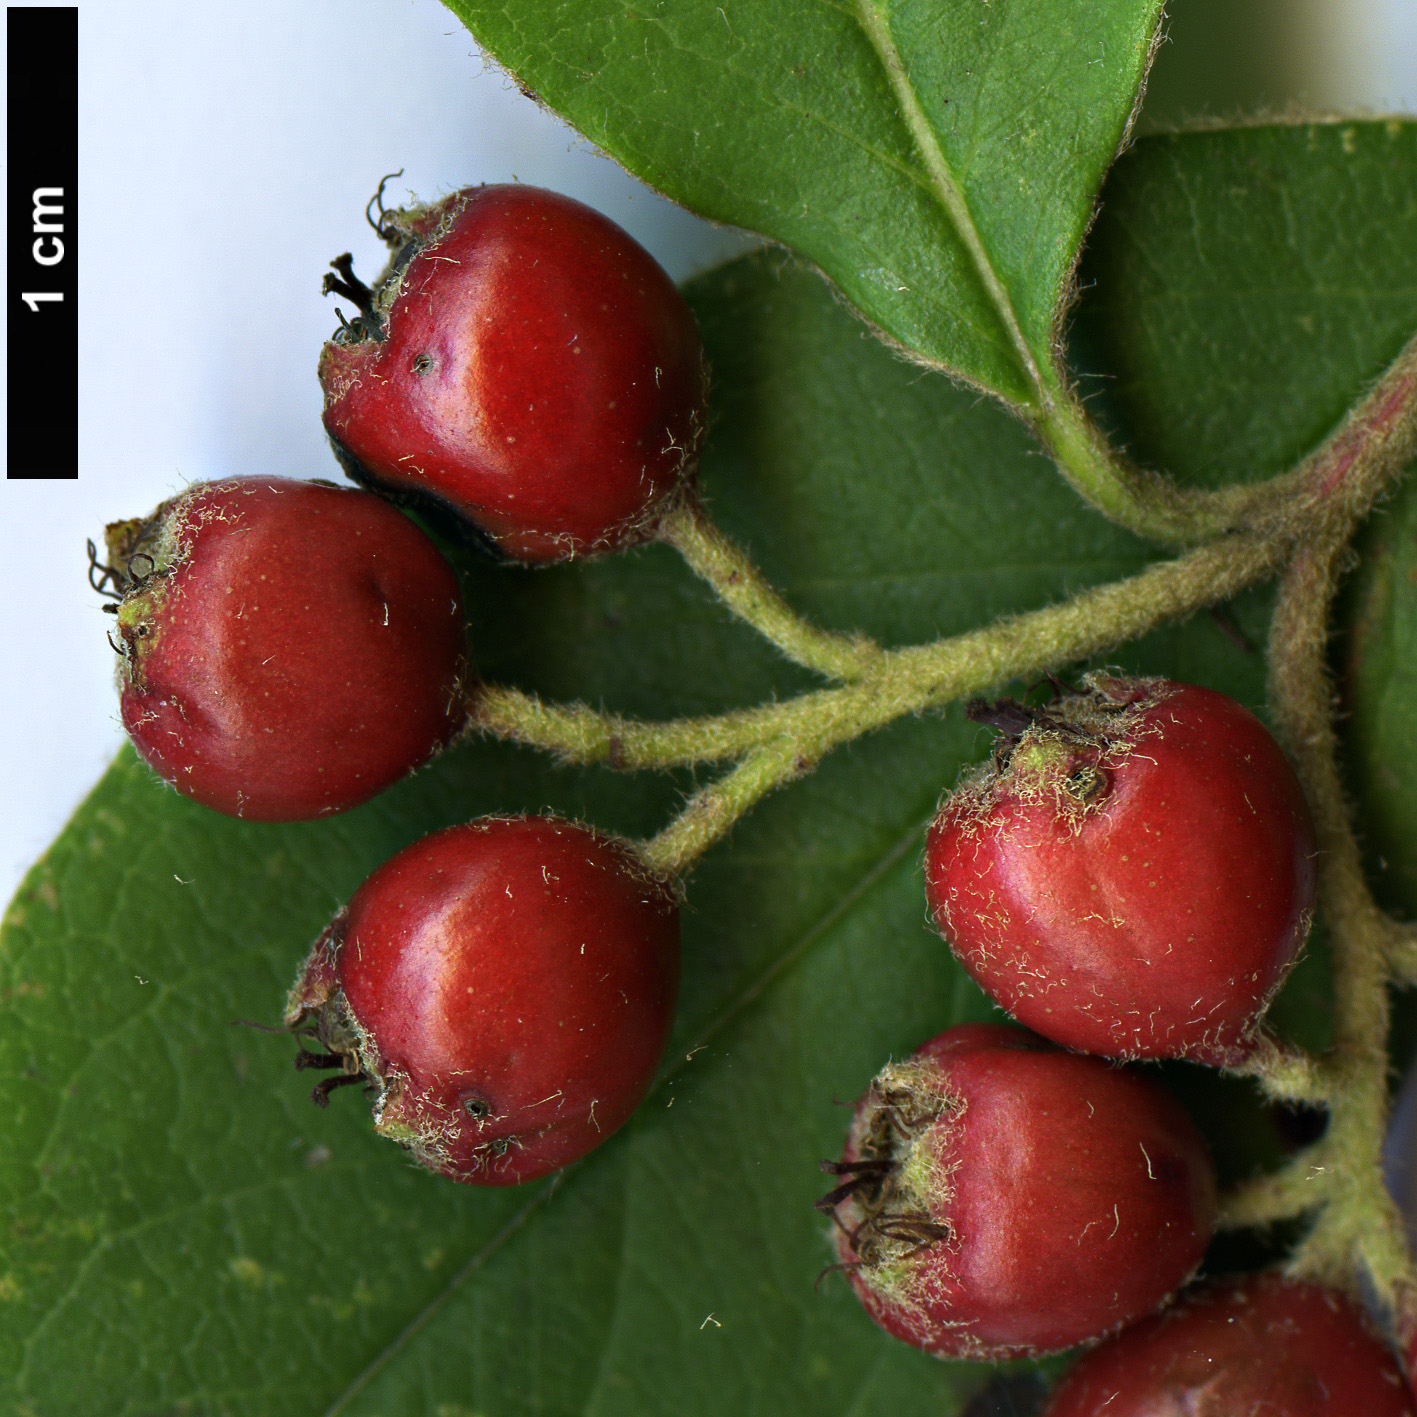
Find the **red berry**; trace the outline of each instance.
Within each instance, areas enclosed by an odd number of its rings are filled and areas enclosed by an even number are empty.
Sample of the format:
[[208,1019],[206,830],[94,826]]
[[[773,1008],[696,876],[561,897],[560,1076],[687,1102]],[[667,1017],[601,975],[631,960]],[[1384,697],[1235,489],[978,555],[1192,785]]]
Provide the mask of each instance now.
[[905,1062],[884,1068],[857,1107],[841,1162],[825,1167],[846,1179],[818,1205],[834,1213],[840,1263],[869,1314],[887,1332],[938,1356],[993,1360],[1056,1351],[1098,1337],[1154,1309],[1191,1274],[1205,1250],[1215,1220],[1215,1178],[1203,1141],[1180,1107],[1152,1081],[1091,1058],[1063,1052],[1026,1033],[1000,1025],[957,1026],[927,1043]]
[[399,853],[370,876],[317,941],[289,998],[286,1025],[316,1035],[329,1054],[301,1053],[296,1066],[341,1066],[344,1071],[315,1089],[321,1104],[332,1087],[360,1080],[377,1089],[373,1112],[376,1130],[408,1147],[424,1166],[457,1181],[503,1186],[543,1176],[589,1153],[627,1120],[652,1081],[671,1024],[679,975],[679,911],[670,890],[649,876],[626,846],[589,828],[561,820],[536,816],[482,819],[432,834]]
[[424,533],[382,500],[355,489],[280,479],[232,479],[195,485],[142,520],[115,523],[107,529],[110,566],[104,569],[123,596],[116,610],[122,721],[142,759],[184,795],[224,813],[265,822],[306,819],[355,807],[420,765],[458,732],[464,717],[465,642],[457,581],[449,565]]
[[963,966],[1020,1023],[1065,1046],[1114,1057],[1184,1057],[1214,1065],[1236,1065],[1253,1048],[1265,1008],[1287,975],[1306,936],[1315,898],[1314,832],[1296,775],[1271,735],[1246,709],[1215,691],[1160,679],[1120,679],[1098,674],[1041,712],[1005,702],[976,715],[1007,729],[993,764],[945,799],[928,835],[925,860],[926,893],[933,919]]
[[701,342],[689,309],[668,276],[630,236],[599,213],[564,196],[532,187],[493,185],[466,189],[429,208],[382,213],[379,229],[394,249],[389,268],[372,292],[354,277],[347,257],[335,263],[342,279],[327,277],[326,288],[355,301],[363,313],[325,346],[318,373],[325,393],[324,425],[352,475],[375,488],[435,499],[475,526],[505,557],[540,563],[613,550],[647,539],[665,505],[693,474],[705,425],[706,376]]
[[1339,1292],[1266,1274],[1201,1286],[1163,1313],[1147,1319],[1081,1358],[1067,1373],[1044,1412],[1047,1417],[1270,1417],[1414,1417],[1414,1408],[1393,1355],[1372,1332],[1355,1306]]

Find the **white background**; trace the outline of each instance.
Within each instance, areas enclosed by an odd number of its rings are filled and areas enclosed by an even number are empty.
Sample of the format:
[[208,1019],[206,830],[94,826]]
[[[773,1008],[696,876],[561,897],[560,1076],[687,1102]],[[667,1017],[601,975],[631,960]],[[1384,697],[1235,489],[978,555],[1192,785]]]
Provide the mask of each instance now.
[[475,182],[520,180],[569,192],[614,217],[680,279],[741,249],[741,236],[710,227],[648,192],[520,94],[437,0],[241,0],[236,5],[168,0],[83,0],[80,16],[80,477],[76,483],[7,481],[0,490],[6,613],[0,721],[0,903],[99,776],[120,743],[107,617],[87,583],[84,544],[113,519],[144,514],[191,481],[242,474],[341,478],[322,432],[315,361],[336,324],[334,300],[319,293],[329,258],[352,249],[357,272],[372,280],[388,254],[365,225],[364,209],[382,174],[405,169],[385,194],[390,205],[437,196]]
[[[380,269],[383,251],[364,225],[364,207],[382,173],[405,169],[389,196],[430,198],[470,183],[518,179],[575,194],[619,220],[680,279],[738,249],[734,239],[657,200],[518,93],[435,0],[81,0],[80,473],[77,483],[6,481],[0,488],[6,608],[0,717],[0,902],[4,902],[120,745],[106,619],[86,582],[84,542],[110,520],[144,513],[192,480],[253,473],[306,477],[338,475],[320,429],[315,360],[334,323],[333,302],[318,293],[327,260],[348,249],[366,278]],[[1313,102],[1417,108],[1417,0],[1295,0],[1294,15],[1310,14],[1309,47],[1327,66],[1308,89]]]

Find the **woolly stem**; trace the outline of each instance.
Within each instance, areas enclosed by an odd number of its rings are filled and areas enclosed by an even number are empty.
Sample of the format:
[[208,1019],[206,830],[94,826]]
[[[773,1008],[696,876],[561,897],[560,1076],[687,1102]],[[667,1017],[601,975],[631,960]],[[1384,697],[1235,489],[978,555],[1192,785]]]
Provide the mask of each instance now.
[[[1170,620],[1227,599],[1282,567],[1295,545],[1308,546],[1293,601],[1319,597],[1320,627],[1331,592],[1332,566],[1314,561],[1314,547],[1325,547],[1331,560],[1358,519],[1417,449],[1417,346],[1414,340],[1330,439],[1292,473],[1267,489],[1243,494],[1253,529],[1229,534],[1122,581],[1084,591],[1067,601],[932,644],[887,651],[868,640],[822,631],[801,621],[734,545],[716,531],[693,503],[668,514],[660,531],[716,589],[729,608],[760,630],[791,658],[845,683],[796,697],[718,716],[649,724],[576,705],[549,705],[512,689],[490,686],[480,692],[469,726],[553,751],[568,762],[606,762],[621,768],[682,766],[717,761],[739,762],[723,779],[698,791],[676,821],[644,848],[659,871],[682,872],[765,793],[800,774],[832,748],[903,716],[943,706],[1008,679],[1039,674],[1100,653]],[[1319,1084],[1296,1074],[1286,1084],[1275,1071],[1268,1086],[1305,1089]],[[1291,627],[1279,634],[1277,654],[1290,650]],[[1310,661],[1296,661],[1292,677],[1305,678]],[[1389,925],[1380,926],[1385,949],[1392,943]],[[1276,693],[1285,694],[1282,669]]]
[[985,628],[931,644],[878,653],[872,671],[854,683],[719,716],[650,723],[602,713],[583,705],[546,705],[534,696],[501,686],[485,686],[475,701],[470,726],[494,735],[542,747],[571,762],[607,762],[617,767],[664,767],[735,759],[781,737],[810,757],[901,717],[978,693],[1000,681],[1064,665],[1146,632],[1157,624],[1227,598],[1274,569],[1284,546],[1251,537],[1236,537],[1153,566],[1134,577],[1085,591],[1064,603],[1002,620]]
[[1325,1180],[1329,1172],[1327,1149],[1320,1143],[1288,1161],[1278,1170],[1255,1178],[1235,1188],[1222,1198],[1217,1224],[1221,1230],[1265,1225],[1295,1217],[1321,1206],[1325,1199]]
[[1388,939],[1388,955],[1390,967],[1397,981],[1409,985],[1417,984],[1417,924],[1386,919],[1385,923]]
[[1267,1037],[1253,1055],[1242,1064],[1230,1070],[1233,1074],[1252,1077],[1268,1097],[1275,1101],[1326,1106],[1340,1083],[1332,1068],[1323,1060]]
[[1212,492],[1182,490],[1166,477],[1133,466],[1116,452],[1054,370],[1047,372],[1042,411],[1021,410],[1071,486],[1102,514],[1139,535],[1170,545],[1188,545],[1246,527],[1263,531],[1311,514],[1319,504],[1330,501],[1339,517],[1347,514],[1351,500],[1362,501],[1362,463],[1402,464],[1414,453],[1413,387],[1417,377],[1417,341],[1413,339],[1332,437],[1293,471],[1254,486],[1235,486]]
[[716,528],[696,500],[689,497],[662,519],[657,529],[657,537],[676,549],[696,574],[706,581],[731,612],[755,628],[789,659],[834,680],[857,680],[878,661],[881,651],[875,643],[863,636],[850,637],[819,629],[795,614],[759,571],[745,552]]
[[1237,527],[1246,489],[1227,489],[1217,492],[1184,491],[1168,478],[1132,465],[1110,447],[1104,435],[1071,393],[1055,382],[1050,384],[1051,400],[1032,424],[1036,435],[1050,453],[1065,479],[1090,505],[1116,523],[1141,536],[1166,545],[1183,546],[1214,537]]
[[1325,1140],[1325,1203],[1312,1230],[1291,1259],[1290,1272],[1326,1283],[1344,1283],[1360,1268],[1367,1272],[1381,1300],[1391,1304],[1399,1287],[1416,1281],[1396,1208],[1383,1183],[1381,1153],[1387,1117],[1388,928],[1365,883],[1350,810],[1338,771],[1332,712],[1333,695],[1326,668],[1327,624],[1351,524],[1334,517],[1319,535],[1300,549],[1283,581],[1271,629],[1270,699],[1277,729],[1294,758],[1313,813],[1319,851],[1318,898],[1328,929],[1333,964],[1334,1022],[1329,1064],[1335,1082],[1327,1097],[1330,1117]]

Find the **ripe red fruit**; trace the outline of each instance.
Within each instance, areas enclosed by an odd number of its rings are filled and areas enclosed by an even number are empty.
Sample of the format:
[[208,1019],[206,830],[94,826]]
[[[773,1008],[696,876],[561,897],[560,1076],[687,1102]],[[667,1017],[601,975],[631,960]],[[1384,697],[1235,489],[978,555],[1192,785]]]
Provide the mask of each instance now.
[[264,821],[302,820],[355,807],[420,765],[459,731],[465,712],[465,642],[457,579],[431,540],[400,513],[369,493],[317,483],[251,478],[196,484],[145,519],[114,523],[107,530],[109,565],[100,570],[115,585],[122,721],[141,757],[183,795],[229,815]]
[[1374,1335],[1353,1303],[1337,1291],[1285,1280],[1273,1273],[1200,1286],[1161,1314],[1148,1318],[1081,1358],[1064,1377],[1045,1410],[1044,1417],[1234,1417],[1272,1413],[1277,1417],[1414,1417],[1414,1407],[1392,1352]]
[[565,820],[532,816],[482,819],[435,833],[402,851],[370,876],[315,944],[287,1003],[286,1026],[318,1037],[328,1054],[300,1053],[296,1066],[343,1068],[314,1091],[322,1105],[332,1087],[363,1081],[378,1091],[372,1108],[376,1130],[406,1146],[427,1168],[461,1182],[504,1186],[546,1175],[591,1151],[626,1121],[651,1083],[672,1022],[679,973],[679,909],[669,889],[649,876],[625,844]]
[[1154,1082],[1092,1058],[1063,1052],[1018,1029],[984,1024],[955,1027],[927,1043],[905,1062],[885,1067],[856,1108],[841,1162],[823,1166],[846,1179],[818,1205],[834,1214],[840,1264],[871,1317],[889,1333],[940,1357],[994,1360],[1056,1351],[1096,1338],[1154,1309],[1192,1273],[1208,1243],[1215,1216],[1215,1177],[1203,1141],[1183,1110]]
[[1315,899],[1314,834],[1302,792],[1289,762],[1264,726],[1236,702],[1212,690],[1159,679],[1121,679],[1098,673],[1042,711],[1004,702],[979,715],[1006,728],[992,764],[945,799],[927,836],[925,889],[933,921],[974,979],[1020,1023],[1065,1046],[1118,1058],[1183,1057],[1217,1066],[1236,1065],[1253,1049],[1267,1004],[1289,973],[1306,935]]
[[348,257],[341,257],[325,287],[357,303],[362,313],[325,346],[318,372],[325,395],[324,426],[352,476],[377,489],[435,499],[472,524],[503,555],[522,562],[545,562],[610,551],[648,539],[666,504],[693,474],[706,422],[706,376],[701,342],[688,306],[655,260],[613,222],[568,197],[533,187],[494,185],[466,189],[430,207],[382,212],[378,229],[394,250],[388,269],[372,291],[354,278]]

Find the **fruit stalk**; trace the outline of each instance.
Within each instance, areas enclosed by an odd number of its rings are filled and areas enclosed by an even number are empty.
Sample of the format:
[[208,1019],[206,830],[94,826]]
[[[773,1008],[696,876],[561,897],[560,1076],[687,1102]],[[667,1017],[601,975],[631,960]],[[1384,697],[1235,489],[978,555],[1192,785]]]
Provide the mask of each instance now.
[[[702,762],[754,760],[689,799],[683,824],[671,823],[650,848],[660,869],[683,871],[764,794],[790,780],[834,747],[909,714],[945,706],[1009,679],[1036,675],[1105,651],[1165,623],[1226,600],[1281,570],[1295,550],[1332,525],[1349,530],[1385,491],[1417,449],[1417,341],[1412,341],[1331,437],[1293,471],[1249,493],[1246,516],[1255,529],[1235,531],[1121,581],[1083,591],[1069,600],[934,643],[882,651],[856,681],[725,715],[647,723],[600,713],[582,705],[554,706],[505,688],[486,689],[473,718],[474,726],[499,737],[544,748],[572,762],[608,762],[621,767],[689,765]],[[803,629],[804,644],[816,636],[853,643],[823,631]],[[787,613],[783,598],[771,592],[772,617]],[[769,639],[793,639],[779,623]]]
[[1319,899],[1331,944],[1335,1003],[1333,1043],[1326,1062],[1333,1078],[1323,1169],[1315,1178],[1326,1203],[1315,1226],[1291,1260],[1292,1273],[1341,1286],[1355,1271],[1365,1271],[1383,1302],[1393,1304],[1398,1291],[1417,1282],[1398,1211],[1383,1182],[1381,1152],[1387,1117],[1387,1048],[1389,1009],[1385,921],[1365,882],[1351,815],[1337,766],[1337,742],[1332,720],[1333,693],[1325,661],[1328,615],[1343,563],[1351,521],[1337,523],[1298,552],[1283,582],[1272,624],[1270,694],[1276,723],[1295,760],[1313,810],[1319,850]]
[[690,495],[658,524],[658,537],[676,549],[696,574],[706,581],[729,610],[758,631],[792,661],[834,679],[849,682],[859,680],[880,661],[880,647],[864,636],[849,636],[821,630],[795,613],[755,566],[749,557],[712,523],[697,500]]

